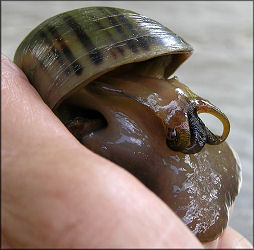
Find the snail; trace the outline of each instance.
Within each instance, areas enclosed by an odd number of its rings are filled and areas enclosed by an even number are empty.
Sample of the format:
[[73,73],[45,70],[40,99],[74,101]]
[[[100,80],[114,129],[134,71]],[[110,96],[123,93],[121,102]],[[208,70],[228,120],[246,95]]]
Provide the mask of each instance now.
[[[236,155],[225,141],[229,133],[230,125],[228,118],[215,106],[205,99],[194,93],[173,74],[176,70],[193,52],[192,46],[166,27],[151,19],[129,10],[107,7],[89,7],[70,11],[51,17],[32,30],[19,46],[13,60],[24,72],[31,83],[37,90],[45,102],[78,140],[85,146],[96,153],[116,163],[134,175],[167,204],[182,220],[198,238],[202,242],[212,241],[220,235],[227,225],[229,209],[240,190],[241,178],[240,163]],[[210,131],[197,114],[208,113],[218,118],[223,126],[222,135],[216,135]]]

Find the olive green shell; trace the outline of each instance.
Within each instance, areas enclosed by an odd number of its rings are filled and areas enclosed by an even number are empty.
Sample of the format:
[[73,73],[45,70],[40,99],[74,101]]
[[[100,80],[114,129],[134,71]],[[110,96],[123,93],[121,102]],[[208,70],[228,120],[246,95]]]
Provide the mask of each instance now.
[[35,28],[23,41],[18,48],[13,61],[20,67],[48,105],[54,109],[66,96],[84,86],[101,75],[123,65],[136,62],[145,61],[156,57],[174,54],[173,59],[164,66],[165,70],[164,74],[166,78],[173,73],[176,69],[191,53],[192,47],[181,38],[167,28],[155,21],[151,19],[131,11],[122,9],[106,7],[89,7],[69,11],[55,16],[48,19]]

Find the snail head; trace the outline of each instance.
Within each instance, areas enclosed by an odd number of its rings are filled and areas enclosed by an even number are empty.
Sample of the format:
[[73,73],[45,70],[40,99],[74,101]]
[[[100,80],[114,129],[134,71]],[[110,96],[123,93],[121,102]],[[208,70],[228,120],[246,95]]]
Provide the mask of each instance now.
[[[135,103],[138,105],[142,105],[144,109],[149,109],[152,117],[156,116],[161,122],[165,137],[165,142],[170,149],[189,154],[193,154],[198,152],[203,148],[205,144],[216,145],[221,143],[227,138],[230,128],[230,124],[226,116],[216,107],[208,101],[196,95],[185,85],[179,82],[176,77],[166,80],[158,79],[141,76],[123,76],[108,74],[96,80],[82,90],[70,97],[67,102],[72,105],[81,107],[87,110],[93,110],[97,106],[97,112],[86,112],[85,117],[74,113],[69,120],[64,118],[66,125],[76,137],[80,138],[101,128],[105,128],[112,118],[108,119],[105,116],[105,99],[112,100],[115,106],[124,100]],[[221,121],[223,125],[223,131],[222,135],[215,135],[209,130],[199,116],[200,113],[208,113],[213,115]],[[92,96],[98,96],[96,100],[90,98]]]

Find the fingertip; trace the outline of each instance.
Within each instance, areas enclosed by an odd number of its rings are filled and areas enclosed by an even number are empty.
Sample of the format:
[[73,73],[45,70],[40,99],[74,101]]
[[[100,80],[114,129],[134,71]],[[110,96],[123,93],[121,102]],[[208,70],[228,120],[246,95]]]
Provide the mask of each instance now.
[[6,62],[8,63],[10,60],[5,54],[1,54],[1,62],[2,64]]
[[19,103],[19,101],[24,100],[30,99],[29,96],[34,96],[40,101],[42,101],[39,95],[33,87],[29,82],[26,76],[22,70],[6,56],[3,54],[1,54],[1,85],[3,100],[3,105],[7,105],[12,104]]
[[4,61],[10,61],[8,57],[6,55],[2,54],[1,55],[1,62],[2,64],[6,62]]
[[6,74],[11,74],[16,77],[19,77],[23,79],[27,80],[26,76],[25,75],[20,68],[11,61],[6,55],[2,54],[1,55],[1,62],[2,74],[3,78]]

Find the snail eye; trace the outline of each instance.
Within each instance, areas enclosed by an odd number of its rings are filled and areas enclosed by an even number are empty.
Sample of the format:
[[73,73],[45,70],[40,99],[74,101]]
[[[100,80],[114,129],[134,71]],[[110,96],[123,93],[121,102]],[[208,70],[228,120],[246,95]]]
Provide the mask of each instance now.
[[80,141],[85,136],[94,132],[102,129],[107,127],[108,124],[104,116],[99,112],[95,110],[85,109],[75,106],[63,104],[57,109],[57,115],[59,118],[73,135]]
[[168,131],[167,134],[166,143],[168,147],[172,150],[177,151],[184,152],[189,145],[190,143],[190,133],[189,131],[185,129],[173,128],[168,128],[167,131]]
[[169,147],[171,148],[177,146],[178,144],[178,139],[177,130],[174,128],[168,128],[167,131],[167,137],[166,142],[168,146]]
[[177,132],[175,128],[168,128],[167,138],[169,141],[173,141],[177,140]]

